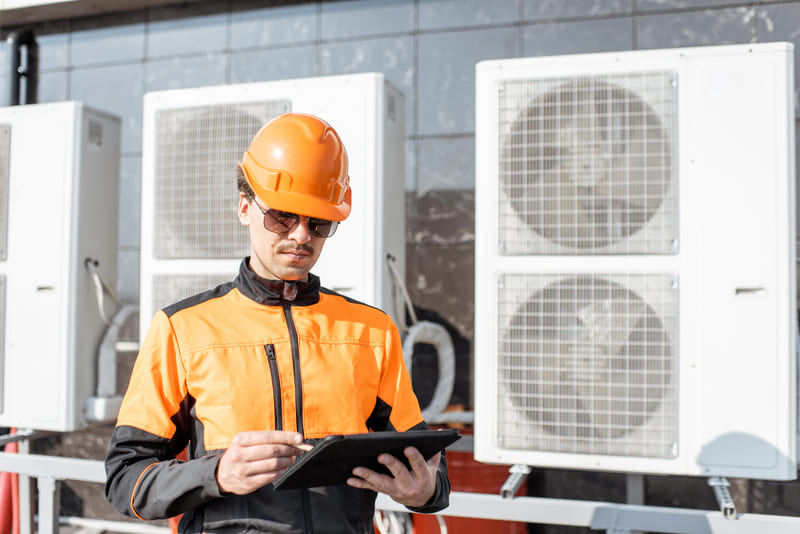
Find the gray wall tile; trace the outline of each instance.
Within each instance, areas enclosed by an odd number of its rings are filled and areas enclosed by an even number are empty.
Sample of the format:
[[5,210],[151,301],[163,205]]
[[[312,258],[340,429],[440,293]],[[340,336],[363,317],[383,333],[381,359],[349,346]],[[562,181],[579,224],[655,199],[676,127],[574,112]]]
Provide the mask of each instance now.
[[10,82],[7,75],[4,73],[0,73],[0,106],[4,106],[9,104],[8,99],[10,98],[9,91],[9,84]]
[[113,62],[135,61],[140,60],[144,57],[145,44],[145,34],[144,13],[124,16],[119,15],[98,17],[89,19],[80,19],[73,24],[70,36],[70,66],[83,66]]
[[148,62],[145,66],[146,73],[145,84],[145,91],[152,91],[226,84],[227,74],[228,56],[223,54],[209,54],[203,56],[179,57]]
[[144,91],[144,65],[140,63],[123,65],[114,65],[102,67],[75,69],[70,72],[70,99],[78,100],[105,111],[118,115],[122,120],[121,148],[123,152],[141,152],[142,121],[142,99]]
[[141,199],[141,156],[140,155],[121,157],[120,176],[119,203],[119,247],[123,249],[138,250],[140,243]]
[[138,303],[139,299],[140,275],[139,265],[140,261],[140,255],[139,250],[121,249],[118,253],[117,293],[122,300],[126,302]]
[[520,0],[496,0],[489,2],[482,0],[420,0],[419,7],[419,30],[426,30],[465,27],[493,24],[512,23],[518,20],[520,15]]
[[230,83],[236,83],[275,80],[313,76],[318,73],[317,64],[317,52],[316,47],[309,45],[294,47],[289,47],[276,49],[236,52],[230,54]]
[[228,13],[208,13],[208,6],[217,7],[212,4],[201,3],[182,6],[164,8],[153,10],[150,21],[147,26],[147,57],[161,57],[185,54],[192,54],[225,50],[228,44]]
[[320,27],[322,39],[333,39],[403,32],[410,32],[413,28],[413,0],[371,0],[367,2],[359,0],[337,2],[322,2],[321,7],[321,14]]
[[755,38],[756,28],[754,8],[741,7],[725,9],[670,13],[655,15],[644,15],[637,18],[636,40],[638,48],[642,49],[742,43],[750,42]]
[[324,44],[320,46],[320,74],[324,75],[347,74],[365,72],[383,72],[387,80],[403,92],[405,98],[406,116],[405,129],[408,134],[415,132],[415,124],[413,120],[414,98],[413,37],[394,37]]
[[718,6],[723,5],[728,6],[737,5],[748,5],[754,3],[747,0],[637,0],[637,11],[667,10],[674,9],[692,9]]
[[405,191],[414,191],[417,187],[417,140],[413,138],[406,138],[404,145],[404,164],[405,186]]
[[38,102],[42,103],[49,102],[56,102],[63,101],[68,99],[68,73],[66,70],[39,72],[38,87]]
[[537,56],[580,53],[623,50],[629,50],[633,48],[633,23],[631,18],[625,17],[545,24],[528,25],[523,30],[523,56]]
[[69,66],[69,36],[66,21],[58,24],[54,23],[47,24],[42,30],[37,28],[35,36],[38,47],[39,57],[39,67],[40,71],[63,68]]
[[455,32],[424,34],[419,36],[419,53],[417,129],[420,134],[463,133],[474,131],[474,104],[475,64],[480,60],[518,57],[521,46],[517,28],[498,28]]
[[793,43],[795,48],[794,59],[795,116],[800,116],[800,59],[800,29],[797,24],[800,19],[800,3],[767,6],[760,8],[757,19],[758,42],[769,42],[784,41]]
[[523,20],[537,20],[563,18],[578,17],[601,16],[620,14],[632,14],[633,0],[523,0]]
[[419,140],[419,179],[416,190],[421,193],[430,190],[471,190],[475,188],[475,173],[474,156],[475,144],[474,137],[461,137],[457,138],[428,138]]
[[[236,11],[231,15],[231,48],[235,50],[243,48],[307,43],[317,38],[318,26],[317,6],[312,4],[306,4]],[[252,1],[247,4],[252,5]]]

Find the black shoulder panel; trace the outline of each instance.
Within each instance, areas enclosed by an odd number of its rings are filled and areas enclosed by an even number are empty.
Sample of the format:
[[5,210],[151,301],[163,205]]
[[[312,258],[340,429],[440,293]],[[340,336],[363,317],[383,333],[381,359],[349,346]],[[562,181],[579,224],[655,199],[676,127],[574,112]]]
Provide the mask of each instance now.
[[163,308],[164,313],[169,317],[182,310],[225,295],[235,288],[234,282],[227,282],[212,289],[191,296]]

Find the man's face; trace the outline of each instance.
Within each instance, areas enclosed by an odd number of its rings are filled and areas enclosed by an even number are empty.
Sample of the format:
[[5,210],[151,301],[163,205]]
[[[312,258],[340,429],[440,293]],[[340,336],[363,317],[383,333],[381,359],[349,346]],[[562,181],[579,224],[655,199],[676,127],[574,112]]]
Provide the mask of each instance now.
[[249,227],[251,250],[250,265],[254,272],[263,278],[293,281],[305,280],[306,276],[318,260],[326,238],[314,237],[309,233],[306,219],[302,219],[298,225],[287,233],[279,234],[266,229],[264,225],[264,215],[254,201],[247,198],[244,194],[240,193],[238,213],[241,224]]

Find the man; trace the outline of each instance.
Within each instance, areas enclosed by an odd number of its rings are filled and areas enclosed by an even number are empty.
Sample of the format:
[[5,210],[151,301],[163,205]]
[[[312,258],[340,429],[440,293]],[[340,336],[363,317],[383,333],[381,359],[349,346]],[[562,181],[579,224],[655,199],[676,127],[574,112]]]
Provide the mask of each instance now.
[[[414,512],[435,512],[448,506],[450,486],[444,457],[439,453],[426,461],[413,446],[404,450],[411,468],[386,453],[378,457],[394,476],[357,467],[346,485],[294,490],[274,490],[270,484],[288,468],[300,451],[294,446],[330,435],[390,430],[403,431],[426,428],[404,364],[399,333],[387,314],[321,287],[319,278],[310,273],[326,241],[350,212],[351,198],[346,151],[337,133],[325,122],[310,115],[286,114],[268,123],[256,134],[240,163],[238,217],[250,233],[251,255],[242,261],[237,279],[169,306],[157,313],[141,347],[108,449],[106,497],[124,514],[148,520],[182,515],[180,532],[372,533],[375,492],[382,491]],[[174,459],[186,446],[189,460]]]

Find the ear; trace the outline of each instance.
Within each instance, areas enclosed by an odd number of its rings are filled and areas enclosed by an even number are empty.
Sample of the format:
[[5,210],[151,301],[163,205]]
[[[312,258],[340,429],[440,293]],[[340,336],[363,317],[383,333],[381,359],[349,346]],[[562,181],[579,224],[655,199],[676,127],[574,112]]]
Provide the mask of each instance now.
[[249,226],[251,222],[250,217],[251,207],[250,203],[248,199],[244,193],[240,192],[239,195],[239,202],[237,211],[240,222],[243,226]]

